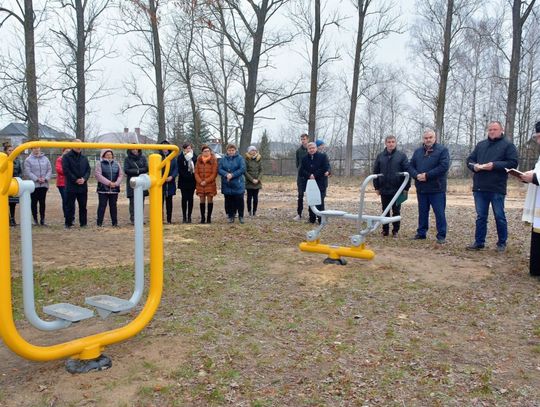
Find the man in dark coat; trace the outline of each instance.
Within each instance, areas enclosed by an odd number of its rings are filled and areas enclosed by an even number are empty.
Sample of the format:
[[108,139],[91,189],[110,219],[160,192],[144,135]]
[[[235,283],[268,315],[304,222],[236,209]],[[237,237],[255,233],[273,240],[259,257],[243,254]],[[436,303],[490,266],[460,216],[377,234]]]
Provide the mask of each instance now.
[[436,133],[432,130],[426,130],[423,135],[423,145],[414,152],[409,164],[409,172],[411,177],[415,179],[419,215],[417,232],[413,239],[418,240],[426,239],[426,235],[429,227],[429,215],[430,207],[432,208],[436,219],[437,239],[437,243],[442,244],[446,243],[447,224],[445,215],[447,179],[447,175],[450,165],[450,156],[447,148],[436,142]]
[[[397,150],[397,141],[395,135],[390,135],[385,138],[385,149],[376,158],[373,170],[373,174],[382,174],[382,176],[374,180],[374,188],[381,199],[382,209],[384,211],[402,184],[404,176],[397,174],[408,171],[408,160],[406,155],[402,152]],[[389,218],[392,211],[392,216],[400,216],[401,203],[393,203],[391,210],[386,214]],[[400,221],[392,223],[392,236],[397,239],[400,226]],[[382,236],[389,236],[389,224],[382,225]],[[405,191],[409,190],[410,182],[405,186]]]
[[[328,160],[325,155],[317,151],[316,143],[311,142],[307,144],[307,151],[308,153],[302,160],[299,173],[306,181],[310,179],[315,179],[321,193],[321,204],[316,206],[318,210],[324,210],[324,200],[326,193],[325,173],[330,170]],[[309,223],[315,223],[317,217],[309,208]]]
[[[72,148],[71,151],[65,154],[62,159],[62,167],[65,177],[66,204],[65,227],[70,229],[73,225],[75,217],[75,201],[77,201],[79,208],[79,221],[80,227],[86,227],[87,223],[87,210],[88,188],[87,182],[90,176],[91,169],[87,157],[82,154],[80,148]],[[76,139],[75,142],[82,142]]]
[[298,221],[302,219],[303,205],[303,198],[306,187],[307,179],[303,178],[300,172],[300,168],[302,163],[303,158],[308,154],[307,149],[307,145],[309,140],[309,136],[307,134],[303,134],[300,136],[301,140],[301,145],[296,151],[295,156],[296,160],[297,176],[297,189],[298,193],[297,200],[297,214],[294,218],[294,220]]
[[504,206],[505,197],[507,189],[507,181],[508,175],[505,168],[516,168],[518,164],[518,153],[514,144],[505,137],[502,124],[496,120],[488,124],[488,138],[479,142],[467,160],[468,168],[474,172],[473,179],[473,193],[477,215],[476,222],[475,241],[466,248],[470,250],[482,250],[485,246],[489,208],[490,204],[493,209],[498,236],[497,251],[505,252],[508,234]]

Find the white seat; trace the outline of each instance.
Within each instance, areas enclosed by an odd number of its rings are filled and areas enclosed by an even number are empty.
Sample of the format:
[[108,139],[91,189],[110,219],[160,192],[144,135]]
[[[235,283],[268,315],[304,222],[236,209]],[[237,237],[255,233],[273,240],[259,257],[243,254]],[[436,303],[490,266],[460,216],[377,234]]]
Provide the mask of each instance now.
[[319,214],[322,216],[334,216],[336,217],[343,216],[348,212],[336,210],[325,210],[323,211],[319,211]]

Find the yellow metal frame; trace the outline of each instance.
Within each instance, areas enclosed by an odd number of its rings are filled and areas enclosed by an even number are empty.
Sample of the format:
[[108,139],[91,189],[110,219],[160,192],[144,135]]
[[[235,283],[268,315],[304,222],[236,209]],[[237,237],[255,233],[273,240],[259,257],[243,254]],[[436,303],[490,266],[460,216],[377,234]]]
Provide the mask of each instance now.
[[[83,360],[94,359],[100,356],[105,346],[128,339],[141,331],[152,319],[159,305],[163,289],[163,236],[162,213],[162,187],[168,175],[171,161],[178,155],[179,150],[178,146],[167,144],[154,144],[150,145],[107,143],[59,142],[32,141],[18,146],[9,157],[0,152],[0,335],[5,343],[12,351],[25,358],[36,361],[46,361],[70,357]],[[49,148],[116,149],[173,150],[162,162],[160,154],[150,154],[149,159],[149,174],[151,185],[149,190],[150,210],[150,283],[147,301],[138,316],[128,324],[116,329],[50,346],[36,346],[26,341],[18,332],[13,319],[10,260],[10,236],[8,202],[8,196],[18,194],[18,184],[12,177],[14,159],[23,151],[37,147]]]
[[309,242],[303,242],[299,244],[300,251],[323,254],[327,254],[330,259],[335,260],[340,260],[342,256],[347,257],[359,258],[367,260],[372,260],[376,254],[371,250],[365,248],[365,243],[358,246],[342,247],[344,246],[334,246],[321,244],[319,239]]

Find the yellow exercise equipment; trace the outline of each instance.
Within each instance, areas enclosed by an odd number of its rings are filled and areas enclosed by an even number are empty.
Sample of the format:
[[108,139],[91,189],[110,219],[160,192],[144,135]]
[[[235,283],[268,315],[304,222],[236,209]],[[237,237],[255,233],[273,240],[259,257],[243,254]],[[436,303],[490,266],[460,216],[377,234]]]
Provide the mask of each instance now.
[[[36,361],[46,361],[67,358],[77,361],[89,362],[88,366],[80,371],[99,370],[103,350],[107,346],[131,338],[142,330],[152,319],[160,303],[163,287],[163,235],[162,212],[162,187],[168,175],[171,162],[179,152],[178,146],[167,144],[130,144],[108,143],[64,142],[31,141],[18,146],[10,156],[0,152],[0,335],[6,345],[14,352],[24,358]],[[116,149],[173,150],[163,161],[159,154],[150,154],[149,159],[149,174],[150,182],[149,193],[150,205],[149,209],[150,221],[150,272],[148,296],[142,309],[135,319],[123,327],[51,346],[36,346],[25,340],[17,330],[13,318],[12,296],[11,289],[10,235],[8,197],[19,193],[18,181],[12,177],[14,159],[25,150],[37,147],[46,148]]]
[[[377,229],[380,225],[395,222],[400,220],[401,216],[387,217],[386,215],[404,190],[409,181],[409,174],[406,172],[398,173],[398,175],[404,177],[400,187],[381,215],[368,215],[364,214],[364,204],[365,192],[368,184],[373,180],[383,175],[379,174],[371,174],[365,179],[360,188],[359,212],[354,214],[343,211],[335,210],[320,210],[316,207],[322,203],[321,194],[315,179],[308,179],[306,187],[306,196],[308,205],[314,214],[321,219],[320,224],[317,228],[308,232],[306,241],[300,243],[298,248],[302,251],[329,255],[323,263],[344,265],[348,262],[341,257],[349,257],[370,260],[374,258],[375,254],[372,250],[366,248],[365,243],[367,235]],[[356,221],[357,233],[351,236],[351,246],[339,246],[320,244],[320,236],[321,232],[328,223],[330,217],[352,220]]]

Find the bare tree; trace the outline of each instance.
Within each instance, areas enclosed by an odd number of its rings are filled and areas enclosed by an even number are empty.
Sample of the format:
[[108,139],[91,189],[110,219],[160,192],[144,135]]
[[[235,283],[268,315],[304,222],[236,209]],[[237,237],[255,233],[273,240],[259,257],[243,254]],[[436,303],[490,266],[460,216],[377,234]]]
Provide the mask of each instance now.
[[[331,25],[339,26],[341,19],[337,10],[327,11],[323,4],[322,10],[320,0],[311,0],[303,1],[293,2],[294,6],[291,8],[290,17],[300,33],[309,40],[310,50],[306,50],[306,55],[311,54],[307,61],[310,67],[310,79],[309,108],[307,124],[310,140],[314,140],[317,129],[317,121],[318,97],[319,91],[327,84],[327,79],[321,71],[326,64],[339,58],[337,52],[330,53],[328,43],[323,41],[323,35]],[[328,2],[324,5],[328,6]]]
[[217,116],[217,125],[212,126],[218,131],[222,145],[226,145],[230,142],[232,134],[230,130],[239,127],[238,115],[231,117],[231,88],[234,80],[240,76],[240,61],[237,55],[228,53],[225,44],[225,39],[223,33],[216,33],[207,31],[203,31],[197,41],[196,52],[200,59],[202,64],[199,74],[200,80],[197,84],[197,88],[203,93],[201,103],[205,105],[204,109],[211,112]]
[[352,83],[350,97],[350,106],[347,132],[345,166],[345,176],[350,176],[352,168],[353,137],[354,133],[357,106],[359,95],[359,84],[362,65],[368,64],[363,58],[369,46],[386,37],[393,32],[398,32],[397,19],[390,13],[394,5],[392,2],[382,2],[378,9],[373,6],[373,0],[354,0],[353,4],[357,11],[358,18],[356,32],[355,52]]
[[534,7],[536,0],[527,1],[519,0],[512,0],[512,50],[510,62],[510,67],[506,113],[506,117],[505,134],[512,139],[514,135],[514,130],[516,114],[516,110],[518,95],[518,87],[520,66],[521,62],[522,42],[523,28]]
[[[417,2],[417,11],[420,17],[415,23],[412,29],[412,47],[425,65],[425,72],[421,72],[420,86],[415,89],[415,93],[422,103],[426,104],[428,108],[433,110],[433,123],[440,143],[445,143],[445,128],[444,128],[446,97],[450,72],[454,63],[457,52],[465,39],[465,31],[469,26],[472,15],[479,5],[471,0],[427,0]],[[431,90],[435,86],[438,92],[434,95]],[[426,81],[426,77],[431,77],[433,82]],[[434,71],[434,75],[429,74]]]
[[34,140],[39,138],[38,100],[37,87],[37,80],[35,56],[35,41],[34,37],[35,25],[35,14],[32,0],[14,0],[19,11],[17,11],[0,6],[0,16],[5,15],[0,21],[0,29],[8,19],[13,18],[22,25],[24,29],[25,69],[25,77],[27,101],[27,107],[28,139]]
[[242,85],[244,89],[244,104],[243,109],[233,108],[236,114],[240,115],[243,121],[240,145],[240,151],[245,150],[251,143],[253,129],[256,115],[266,109],[290,97],[304,91],[298,90],[298,83],[288,90],[283,87],[264,87],[259,79],[260,69],[270,66],[268,60],[271,51],[291,41],[293,36],[280,33],[273,33],[265,32],[268,21],[290,0],[262,0],[258,2],[251,1],[244,7],[241,2],[234,0],[225,0],[214,3],[211,7],[217,21],[214,29],[223,33],[229,45],[238,56],[242,63],[244,71],[240,79]]
[[57,13],[59,18],[58,29],[52,29],[56,39],[50,46],[57,57],[61,75],[60,81],[62,84],[60,89],[63,97],[68,105],[68,114],[71,120],[71,126],[77,138],[84,141],[87,128],[86,122],[88,102],[99,97],[104,85],[100,84],[96,90],[88,94],[88,81],[97,79],[93,67],[99,62],[110,54],[103,49],[103,43],[96,33],[99,18],[109,6],[111,0],[99,0],[95,1],[81,0],[57,0],[60,9]]
[[[146,100],[137,79],[133,77],[127,84],[129,94],[136,99],[136,103],[129,103],[123,111],[139,107],[145,107],[147,112],[153,110],[156,118],[158,130],[158,142],[166,139],[165,91],[164,70],[162,63],[162,46],[160,40],[160,24],[159,12],[160,4],[159,0],[130,0],[121,6],[122,13],[125,18],[124,25],[119,31],[124,34],[137,33],[143,39],[145,46],[140,45],[140,41],[132,42],[132,50],[135,55],[130,61],[140,67],[145,76],[152,81],[155,91],[155,100],[151,102]],[[147,72],[147,66],[152,66],[153,76]]]

